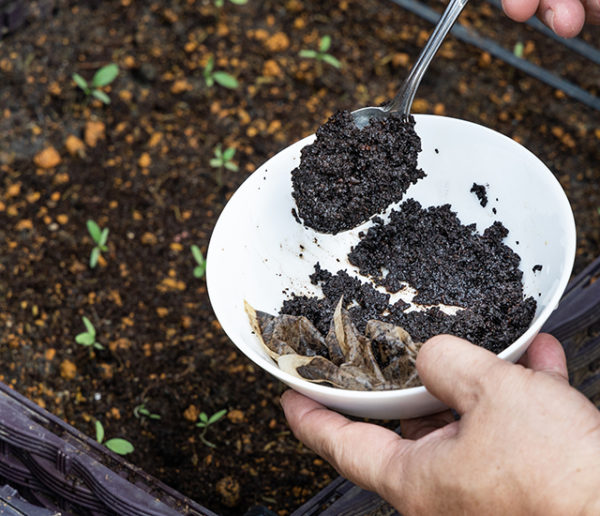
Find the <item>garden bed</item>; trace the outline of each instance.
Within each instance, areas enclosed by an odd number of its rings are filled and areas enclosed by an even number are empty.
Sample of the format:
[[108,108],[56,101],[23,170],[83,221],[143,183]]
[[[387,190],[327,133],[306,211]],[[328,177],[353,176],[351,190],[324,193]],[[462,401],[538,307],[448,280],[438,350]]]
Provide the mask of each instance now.
[[[431,25],[386,0],[253,2],[219,8],[209,1],[177,0],[169,2],[39,0],[30,2],[27,23],[0,41],[0,297],[0,380],[92,437],[96,420],[101,421],[108,437],[121,436],[135,445],[129,461],[217,513],[238,515],[258,504],[288,515],[337,476],[334,470],[292,437],[277,402],[284,387],[251,364],[227,339],[211,311],[203,278],[195,278],[191,244],[205,252],[215,221],[230,195],[251,171],[280,149],[314,131],[333,111],[380,103],[392,95],[422,47]],[[576,272],[600,254],[599,114],[480,50],[449,37],[418,91],[413,111],[443,114],[484,124],[521,142],[548,164],[562,184],[574,208],[579,233]],[[524,57],[598,95],[600,70],[526,26],[514,24],[487,3],[468,5],[460,21],[511,49],[521,42]],[[112,102],[107,105],[84,94],[71,79],[74,72],[90,81],[96,70],[111,62],[120,65],[118,77],[104,90]],[[94,269],[88,263],[93,244],[86,226],[88,219],[109,230],[106,248]],[[328,52],[343,63],[342,69],[299,56],[300,49],[315,49],[324,35],[333,37]],[[215,69],[236,77],[237,89],[206,85],[204,70],[212,55]],[[210,166],[217,146],[237,149],[231,161],[240,168],[237,172]],[[224,409],[229,412],[205,433],[215,449],[201,442],[198,414],[212,414]],[[85,329],[83,316],[91,320],[103,349],[90,349],[74,341]],[[583,38],[597,46],[600,38],[589,31]],[[142,405],[161,419],[146,417],[138,409]]]

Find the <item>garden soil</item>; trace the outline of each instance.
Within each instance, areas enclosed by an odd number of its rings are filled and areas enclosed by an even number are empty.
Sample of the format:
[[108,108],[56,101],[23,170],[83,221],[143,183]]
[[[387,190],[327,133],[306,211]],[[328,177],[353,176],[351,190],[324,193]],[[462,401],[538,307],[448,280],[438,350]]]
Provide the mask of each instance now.
[[[300,1],[256,1],[219,8],[207,0],[137,1],[32,0],[27,23],[0,43],[0,379],[91,436],[97,419],[103,423],[107,438],[120,436],[135,444],[129,461],[219,514],[238,516],[254,505],[264,505],[281,515],[289,514],[336,477],[335,471],[291,436],[278,403],[283,386],[250,363],[225,336],[210,307],[204,279],[194,277],[193,243],[205,253],[216,219],[232,193],[251,172],[280,149],[313,132],[336,111],[382,103],[393,95],[428,36],[431,26],[387,0]],[[578,228],[577,272],[600,253],[600,139],[599,114],[478,49],[448,37],[424,79],[412,111],[468,119],[492,128],[526,145],[552,169],[572,202]],[[522,42],[525,58],[599,95],[600,69],[523,25],[516,25],[484,1],[467,6],[459,21],[510,49]],[[90,80],[96,70],[112,61],[121,67],[117,79],[104,90],[111,99],[109,106],[87,97],[71,79],[74,72]],[[90,218],[109,231],[107,248],[94,270],[87,265],[93,245],[85,225]],[[300,49],[315,49],[325,34],[333,38],[329,52],[343,63],[342,69],[299,56]],[[238,78],[238,89],[207,85],[203,70],[213,55],[215,69]],[[229,413],[205,432],[215,448],[205,445],[195,424],[201,411],[211,415],[223,408]],[[237,149],[232,159],[239,171],[219,170],[210,166],[217,145]],[[92,322],[103,350],[91,350],[75,342],[75,336],[84,331],[83,315]],[[151,419],[134,410],[142,404],[161,419]],[[589,30],[582,37],[598,47],[599,35]],[[439,10],[444,3],[431,0],[430,5]]]

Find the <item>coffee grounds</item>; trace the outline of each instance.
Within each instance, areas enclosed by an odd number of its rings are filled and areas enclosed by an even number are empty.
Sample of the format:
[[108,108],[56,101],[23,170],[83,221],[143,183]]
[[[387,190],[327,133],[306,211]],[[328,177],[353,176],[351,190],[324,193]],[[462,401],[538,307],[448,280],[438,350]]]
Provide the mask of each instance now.
[[524,298],[521,272],[518,267],[521,258],[502,242],[508,232],[501,222],[496,222],[479,235],[473,225],[463,226],[449,205],[423,209],[417,201],[411,199],[404,202],[398,211],[393,211],[387,224],[376,216],[374,224],[351,251],[348,258],[366,276],[390,292],[397,292],[407,283],[418,291],[413,302],[425,305],[445,304],[464,308],[452,316],[435,307],[422,311],[406,311],[409,305],[402,301],[390,306],[389,296],[343,271],[333,274],[316,265],[310,281],[321,286],[323,297],[294,296],[284,302],[280,313],[307,316],[323,334],[327,333],[335,305],[343,294],[344,304],[358,329],[362,331],[370,318],[402,326],[418,342],[441,333],[448,333],[467,339],[496,353],[502,351],[526,330],[535,314],[536,302],[532,297]]
[[471,186],[470,192],[475,193],[475,194],[479,200],[482,207],[485,207],[488,203],[487,191],[484,185],[478,185],[480,184],[473,183],[472,188]]
[[315,141],[302,149],[300,165],[292,171],[292,192],[300,217],[305,225],[321,232],[334,234],[354,227],[366,221],[374,215],[383,211],[392,203],[400,201],[410,185],[426,175],[417,166],[417,156],[421,149],[421,142],[414,129],[415,122],[413,117],[405,118],[398,114],[392,114],[384,119],[373,121],[361,130],[356,127],[349,111],[339,111],[317,130]]

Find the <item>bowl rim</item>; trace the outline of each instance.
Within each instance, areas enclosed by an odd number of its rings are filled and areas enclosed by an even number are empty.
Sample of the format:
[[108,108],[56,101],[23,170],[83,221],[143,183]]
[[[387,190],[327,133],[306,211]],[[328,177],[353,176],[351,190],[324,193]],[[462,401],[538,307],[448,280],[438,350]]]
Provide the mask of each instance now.
[[[518,149],[538,162],[548,175],[548,187],[556,191],[556,196],[563,205],[562,209],[568,216],[568,239],[563,247],[563,257],[565,266],[553,293],[546,305],[525,332],[505,349],[496,355],[500,358],[515,361],[524,353],[530,343],[538,333],[552,312],[556,309],[571,276],[576,254],[576,227],[573,213],[567,196],[559,181],[546,164],[530,150],[511,138],[491,128],[464,119],[432,114],[415,114],[416,128],[420,119],[442,119],[451,124],[462,124],[475,127],[479,130],[486,132]],[[269,373],[292,388],[296,387],[321,397],[326,397],[334,401],[349,398],[360,400],[366,400],[376,398],[380,400],[410,398],[429,395],[429,391],[423,386],[387,390],[369,391],[343,389],[308,381],[281,370],[274,361],[259,354],[249,345],[241,345],[231,338],[227,328],[222,325],[223,329],[235,346],[252,361]],[[213,305],[211,293],[216,290],[210,271],[212,270],[210,257],[216,254],[214,248],[218,246],[214,238],[220,223],[224,218],[228,208],[239,193],[245,191],[252,177],[263,172],[275,158],[295,147],[307,142],[315,137],[315,132],[281,149],[260,165],[253,173],[248,176],[232,195],[222,211],[214,227],[209,243],[207,253],[206,279],[208,296]]]

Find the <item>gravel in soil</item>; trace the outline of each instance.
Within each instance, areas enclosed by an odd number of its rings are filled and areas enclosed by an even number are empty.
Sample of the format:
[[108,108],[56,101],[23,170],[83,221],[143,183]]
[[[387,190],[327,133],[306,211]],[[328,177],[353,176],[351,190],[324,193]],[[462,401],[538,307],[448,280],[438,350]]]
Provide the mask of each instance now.
[[[393,96],[433,27],[387,0],[251,2],[240,7],[227,1],[222,10],[203,0],[135,1],[31,0],[28,23],[0,41],[0,358],[2,380],[91,436],[96,418],[103,422],[107,436],[130,439],[136,448],[129,460],[217,513],[235,516],[260,503],[285,516],[335,478],[335,471],[292,438],[277,401],[283,387],[252,365],[227,339],[212,313],[203,280],[194,278],[190,244],[197,244],[205,253],[212,228],[227,199],[248,174],[280,149],[312,133],[336,111],[380,104]],[[453,116],[486,125],[522,143],[549,165],[566,191],[574,210],[578,229],[577,272],[600,253],[600,133],[597,113],[450,35],[424,78],[413,107],[414,112]],[[459,21],[510,48],[521,40],[525,57],[599,95],[600,70],[528,28],[514,23],[485,3],[469,3]],[[109,106],[88,97],[70,79],[75,72],[90,80],[97,69],[111,62],[119,64],[120,74],[104,91],[111,99]],[[301,49],[316,49],[323,34],[333,36],[329,52],[344,62],[341,69],[298,57]],[[93,243],[85,229],[88,218],[111,231],[97,268],[87,266]],[[217,169],[209,165],[217,145],[234,148],[238,172],[222,170],[222,186],[217,185]],[[210,415],[225,407],[229,414],[209,429],[206,438],[218,446],[210,449],[200,442],[195,424],[201,411]],[[236,77],[239,88],[207,87],[203,71],[212,55],[215,69]],[[105,349],[90,351],[75,342],[75,336],[85,330],[81,316],[90,318]],[[133,411],[141,403],[162,419],[135,418]],[[583,38],[598,47],[598,32],[589,30]],[[443,9],[443,1],[431,0],[432,7]]]

